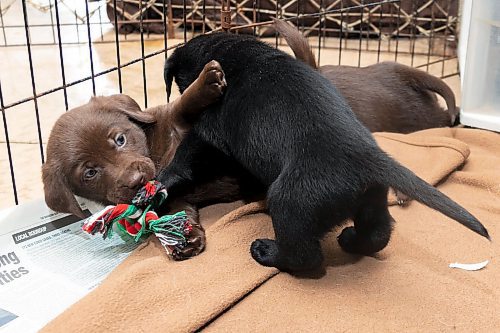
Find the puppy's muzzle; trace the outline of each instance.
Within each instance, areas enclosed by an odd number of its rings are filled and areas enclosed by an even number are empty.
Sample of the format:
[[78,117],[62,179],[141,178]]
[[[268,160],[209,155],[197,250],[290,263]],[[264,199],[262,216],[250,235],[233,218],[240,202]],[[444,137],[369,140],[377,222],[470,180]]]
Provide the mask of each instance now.
[[142,186],[148,181],[154,178],[155,172],[155,168],[153,162],[149,159],[143,159],[132,162],[128,165],[123,171],[120,176],[118,182],[120,187],[125,187],[134,190],[138,190]]
[[108,201],[114,204],[130,202],[136,194],[139,189],[148,181],[154,178],[155,174],[155,167],[153,162],[148,158],[141,158],[135,159],[130,163],[130,156],[117,163],[122,166],[123,166],[115,179],[114,188],[107,191],[107,201]]
[[147,180],[147,176],[144,172],[136,171],[137,172],[132,172],[130,176],[126,181],[125,186],[130,188],[133,189],[137,189],[141,187]]

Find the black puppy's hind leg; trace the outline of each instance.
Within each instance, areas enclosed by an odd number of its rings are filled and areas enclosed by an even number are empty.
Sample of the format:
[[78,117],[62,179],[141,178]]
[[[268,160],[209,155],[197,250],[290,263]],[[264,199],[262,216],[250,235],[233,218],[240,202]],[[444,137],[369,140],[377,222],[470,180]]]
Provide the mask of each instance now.
[[253,258],[259,263],[265,266],[275,267],[283,271],[299,271],[316,269],[322,264],[323,257],[319,240],[316,235],[314,216],[314,207],[306,204],[304,192],[300,191],[301,186],[287,178],[282,174],[270,187],[268,193],[268,206],[272,221],[276,240],[264,239],[257,239],[252,243],[250,251]]
[[388,188],[381,185],[376,185],[369,188],[361,197],[358,205],[353,217],[354,227],[346,227],[341,233],[338,238],[339,245],[347,252],[356,254],[369,255],[377,252],[385,248],[389,241],[392,230],[392,225],[394,221],[388,210],[387,199]]

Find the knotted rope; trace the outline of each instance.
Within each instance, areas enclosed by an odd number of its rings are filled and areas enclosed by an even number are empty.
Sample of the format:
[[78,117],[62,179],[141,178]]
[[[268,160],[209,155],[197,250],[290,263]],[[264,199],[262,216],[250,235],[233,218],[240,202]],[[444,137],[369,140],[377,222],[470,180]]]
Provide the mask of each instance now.
[[169,256],[173,257],[183,249],[187,244],[186,236],[191,232],[192,227],[186,214],[184,211],[179,212],[172,215],[166,215],[159,217],[152,209],[158,208],[167,198],[167,192],[163,185],[157,181],[149,181],[145,186],[141,188],[133,199],[131,204],[119,204],[115,206],[108,206],[84,220],[83,230],[93,235],[97,233],[102,233],[104,239],[111,237],[113,226],[116,225],[117,229],[123,233],[132,236],[136,242],[144,235],[152,233],[157,237]]

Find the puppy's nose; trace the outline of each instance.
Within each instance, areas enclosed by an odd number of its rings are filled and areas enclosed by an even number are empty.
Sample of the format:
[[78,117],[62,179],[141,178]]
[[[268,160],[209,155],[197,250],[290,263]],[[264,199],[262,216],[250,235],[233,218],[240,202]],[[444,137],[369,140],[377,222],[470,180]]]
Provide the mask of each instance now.
[[128,187],[133,189],[141,187],[142,185],[146,183],[146,176],[144,173],[137,171],[132,174],[129,180],[129,182]]

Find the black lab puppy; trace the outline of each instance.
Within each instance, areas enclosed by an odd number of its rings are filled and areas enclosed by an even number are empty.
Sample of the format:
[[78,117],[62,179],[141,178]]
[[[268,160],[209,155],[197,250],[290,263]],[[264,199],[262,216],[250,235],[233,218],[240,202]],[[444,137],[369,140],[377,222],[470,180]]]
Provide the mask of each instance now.
[[352,217],[355,226],[345,228],[337,240],[345,251],[362,254],[370,254],[382,250],[388,243],[391,233],[392,218],[387,208],[387,191],[390,186],[426,205],[439,211],[485,237],[490,237],[483,225],[467,211],[388,156],[379,148],[369,131],[359,122],[342,97],[327,79],[303,63],[276,49],[249,36],[220,33],[197,37],[175,51],[166,63],[165,76],[169,90],[174,77],[181,91],[187,88],[208,61],[216,59],[224,68],[228,85],[225,95],[203,114],[179,147],[171,164],[161,173],[160,178],[171,191],[196,183],[198,178],[203,175],[205,163],[218,163],[205,153],[214,148],[239,164],[261,182],[267,190],[267,202],[277,240],[261,239],[252,242],[251,251],[253,258],[263,265],[276,267],[286,271],[308,270],[319,267],[323,258],[319,240],[329,231]]

